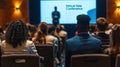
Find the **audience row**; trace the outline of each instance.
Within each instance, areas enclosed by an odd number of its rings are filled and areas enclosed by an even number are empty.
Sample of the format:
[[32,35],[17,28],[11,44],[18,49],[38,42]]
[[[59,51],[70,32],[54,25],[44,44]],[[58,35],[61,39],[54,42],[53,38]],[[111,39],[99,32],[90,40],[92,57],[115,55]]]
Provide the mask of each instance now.
[[[54,47],[54,53],[55,55],[54,60],[56,64],[65,64],[65,67],[70,67],[71,63],[71,57],[72,55],[81,54],[96,54],[103,53],[108,54],[112,57],[111,58],[113,64],[115,62],[115,58],[116,56],[120,51],[119,45],[120,41],[119,42],[120,36],[120,24],[116,24],[108,23],[108,21],[103,17],[98,18],[96,24],[97,25],[90,25],[89,23],[91,19],[88,15],[82,14],[81,14],[76,17],[77,21],[77,25],[75,34],[76,35],[71,38],[67,38],[67,31],[66,31],[64,26],[59,24],[56,26],[47,24],[46,22],[42,22],[37,26],[27,23],[26,25],[25,22],[19,19],[13,21],[9,24],[4,32],[3,32],[2,28],[0,29],[1,47],[1,51],[2,55],[23,54],[34,54],[39,55],[37,51],[36,46],[43,45],[53,45]],[[114,67],[115,63],[113,66]]]

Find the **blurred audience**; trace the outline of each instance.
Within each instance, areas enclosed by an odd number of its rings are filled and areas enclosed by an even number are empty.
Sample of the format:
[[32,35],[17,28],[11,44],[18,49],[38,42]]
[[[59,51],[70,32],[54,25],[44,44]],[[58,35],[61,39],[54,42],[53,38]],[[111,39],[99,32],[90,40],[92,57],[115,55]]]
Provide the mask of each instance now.
[[29,24],[28,26],[27,24],[28,30],[28,39],[31,40],[32,40],[32,39],[35,35],[35,34],[37,31],[37,29],[35,25]]
[[[1,45],[0,43],[1,51],[0,55],[17,54],[34,54],[38,55],[37,51],[35,46],[44,45],[53,45],[54,49],[54,60],[57,65],[63,65],[65,64],[65,67],[70,67],[71,63],[71,57],[72,55],[81,54],[91,54],[95,53],[95,54],[104,52],[105,54],[109,54],[111,58],[111,67],[115,67],[116,55],[120,53],[120,24],[116,24],[108,23],[106,19],[107,18],[101,17],[97,18],[97,20],[96,25],[90,25],[90,21],[91,19],[88,15],[82,14],[81,14],[76,17],[77,22],[77,26],[75,34],[76,35],[71,38],[67,39],[68,34],[64,26],[59,24],[55,25],[55,26],[51,24],[49,26],[46,22],[42,22],[38,25],[38,29],[36,26],[29,23],[25,24],[25,22],[20,19],[15,20],[8,24],[7,22],[6,27],[4,31],[0,25],[0,39]],[[103,45],[110,45],[108,46],[103,49]],[[59,66],[61,67],[63,66]],[[103,50],[105,51],[102,51]]]
[[114,26],[113,24],[112,30],[110,36],[110,47],[106,49],[105,48],[105,53],[109,54],[111,57],[111,67],[115,67],[115,60],[116,62],[115,58],[116,60],[116,55],[120,53],[120,24],[115,24]]
[[55,35],[58,39],[59,43],[58,41],[58,54],[57,55],[61,63],[61,65],[64,61],[64,57],[65,53],[64,55],[64,49],[66,42],[67,37],[67,33],[65,29],[64,25],[57,24],[59,25],[56,26]]

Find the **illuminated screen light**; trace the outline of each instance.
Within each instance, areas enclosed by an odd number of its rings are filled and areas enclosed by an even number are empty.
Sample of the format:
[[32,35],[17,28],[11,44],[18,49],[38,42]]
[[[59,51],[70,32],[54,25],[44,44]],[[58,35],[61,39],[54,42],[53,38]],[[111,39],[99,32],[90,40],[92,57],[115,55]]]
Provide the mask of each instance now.
[[59,23],[62,24],[77,24],[76,17],[78,14],[86,14],[90,16],[91,18],[90,24],[96,24],[96,0],[66,0],[68,1],[64,0],[40,0],[40,20],[41,22],[44,21],[48,23],[48,24],[52,24],[52,18],[51,14],[53,10],[54,12],[54,6],[57,6],[57,10],[60,12],[60,16]]

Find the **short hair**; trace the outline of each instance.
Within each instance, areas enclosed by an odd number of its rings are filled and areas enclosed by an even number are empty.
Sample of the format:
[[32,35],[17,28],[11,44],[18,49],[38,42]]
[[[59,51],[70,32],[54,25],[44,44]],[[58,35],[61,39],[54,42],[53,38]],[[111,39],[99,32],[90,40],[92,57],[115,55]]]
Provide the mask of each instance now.
[[25,22],[21,21],[23,20],[18,19],[13,21],[12,21],[7,28],[6,32],[5,37],[6,42],[11,45],[15,48],[19,45],[20,45],[21,47],[22,43],[26,42],[26,41],[28,37],[28,30],[26,25]]
[[108,26],[107,20],[103,17],[99,17],[98,19],[97,17],[97,28],[101,31],[103,31],[107,30]]
[[83,32],[87,32],[89,29],[89,24],[90,20],[91,20],[89,16],[84,14],[80,14],[82,15],[79,15],[76,17],[77,21],[77,27],[79,31],[80,33],[80,31]]

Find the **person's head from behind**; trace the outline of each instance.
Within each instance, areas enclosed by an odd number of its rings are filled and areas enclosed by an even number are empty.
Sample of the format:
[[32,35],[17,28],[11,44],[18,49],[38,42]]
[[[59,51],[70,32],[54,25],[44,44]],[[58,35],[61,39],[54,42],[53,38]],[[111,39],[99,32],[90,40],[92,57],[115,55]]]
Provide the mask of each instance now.
[[56,28],[56,32],[59,33],[60,31],[65,30],[64,26],[59,24],[57,24]]
[[103,31],[107,30],[108,26],[107,20],[103,17],[99,17],[98,19],[97,17],[97,27],[99,31]]
[[45,37],[41,31],[38,31],[36,34],[36,35],[33,41],[36,45],[39,44],[45,44],[46,40],[45,41]]
[[96,29],[96,26],[94,25],[90,25],[89,33],[90,32],[91,33],[95,33]]
[[45,22],[41,22],[38,26],[38,30],[42,32],[45,36],[46,35],[48,34],[48,24]]
[[48,25],[48,34],[50,34],[54,35],[55,30],[55,26],[53,25]]
[[79,15],[76,17],[77,21],[77,31],[80,32],[88,32],[89,30],[89,24],[90,20],[91,20],[89,16],[84,14],[80,14],[82,15]]
[[28,37],[28,30],[26,25],[22,20],[18,19],[19,20],[15,20],[11,22],[7,28],[6,32],[5,37],[6,42],[11,45],[15,48],[22,45],[24,43],[25,43]]

